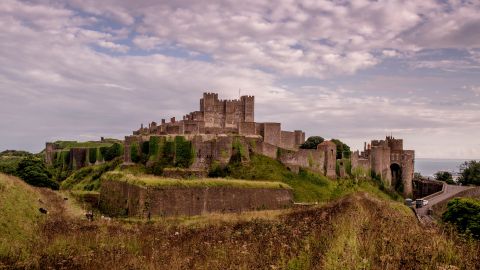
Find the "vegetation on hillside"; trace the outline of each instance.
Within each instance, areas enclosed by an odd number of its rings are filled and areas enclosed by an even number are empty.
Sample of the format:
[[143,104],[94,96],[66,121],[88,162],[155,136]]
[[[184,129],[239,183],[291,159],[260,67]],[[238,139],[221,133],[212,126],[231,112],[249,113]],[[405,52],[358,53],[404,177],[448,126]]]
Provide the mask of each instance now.
[[9,150],[5,150],[5,151],[0,152],[0,172],[3,173],[11,175],[16,175],[18,164],[25,158],[34,155],[26,151]]
[[22,159],[19,163],[17,169],[16,175],[22,179],[27,183],[33,186],[42,187],[47,187],[53,189],[59,189],[59,184],[55,181],[52,180],[52,176],[50,172],[46,167],[42,160],[34,157],[29,156],[29,157]]
[[480,161],[471,160],[471,161],[466,162],[460,166],[461,175],[458,181],[464,185],[469,185],[471,184],[476,185],[480,185]]
[[[40,214],[38,210],[39,203],[37,199],[39,197],[35,190],[17,178],[0,173],[0,261],[7,259],[26,259],[28,255],[26,248],[30,242],[37,240],[37,234],[36,227],[40,219]],[[0,268],[2,268],[1,262]]]
[[455,184],[455,182],[453,180],[452,174],[450,172],[444,171],[439,171],[434,174],[435,179],[439,181],[443,181],[447,183],[448,184]]
[[[421,227],[410,210],[402,204],[379,198],[363,192],[350,195],[322,206],[300,209],[269,211],[239,214],[211,214],[203,217],[156,219],[149,222],[125,219],[106,221],[98,218],[92,222],[67,216],[64,200],[59,200],[50,208],[59,210],[41,222],[27,223],[31,220],[36,221],[38,217],[24,221],[31,226],[10,227],[8,233],[27,234],[26,238],[0,234],[0,238],[8,236],[8,247],[17,247],[27,252],[4,252],[0,257],[0,268],[93,269],[273,269],[478,269],[480,265],[478,258],[480,250],[478,242],[466,241],[447,230]],[[31,210],[17,209],[8,217],[12,219],[24,218],[19,212],[25,211],[34,213],[37,195],[27,194],[22,205],[30,205]],[[9,196],[7,200],[9,205],[15,205],[16,196]],[[5,193],[0,190],[1,208],[5,203]],[[24,185],[19,188],[30,188]]]
[[137,185],[144,186],[171,187],[226,187],[249,188],[258,188],[281,189],[292,189],[284,183],[269,181],[252,181],[233,179],[212,178],[198,179],[178,179],[159,177],[148,175],[135,175],[118,171],[114,172],[110,172],[103,175],[102,180],[119,181],[126,182]]
[[71,164],[70,151],[69,149],[73,147],[86,148],[87,150],[85,164],[97,164],[112,161],[117,158],[122,156],[124,151],[123,147],[123,143],[113,139],[108,139],[101,142],[87,142],[65,141],[58,141],[54,143],[62,150],[55,153],[53,165],[48,168],[52,171],[52,179],[61,182],[67,179],[73,174],[77,172],[77,168],[75,168],[74,164]]
[[193,146],[191,141],[186,140],[184,136],[167,137],[151,136],[149,141],[144,142],[140,145],[139,143],[131,143],[130,157],[133,162],[145,165],[148,173],[156,175],[162,175],[165,168],[170,168],[174,167],[181,168],[187,168],[193,164],[195,158]]
[[471,198],[456,198],[448,202],[447,207],[447,211],[443,214],[442,219],[446,222],[454,224],[461,232],[474,237],[480,240],[480,200],[475,199]]
[[[223,177],[239,179],[277,181],[285,183],[292,187],[295,201],[300,202],[323,202],[335,199],[352,192],[363,190],[373,191],[379,194],[385,194],[379,189],[381,181],[376,182],[364,177],[358,177],[355,179],[347,179],[331,180],[320,174],[302,169],[297,174],[291,171],[279,161],[262,155],[254,154],[250,154],[250,162],[231,162],[225,167],[214,164],[209,172],[209,176],[214,177]],[[399,195],[392,191],[389,196],[394,199],[398,199]],[[384,191],[388,190],[383,185]],[[359,176],[363,174],[359,171]]]
[[122,158],[115,158],[114,160],[106,162],[102,164],[95,165],[82,168],[73,172],[66,180],[61,183],[61,188],[64,189],[79,191],[99,191],[100,185],[100,180],[103,174],[107,172],[112,171],[119,168],[119,167],[122,162]]

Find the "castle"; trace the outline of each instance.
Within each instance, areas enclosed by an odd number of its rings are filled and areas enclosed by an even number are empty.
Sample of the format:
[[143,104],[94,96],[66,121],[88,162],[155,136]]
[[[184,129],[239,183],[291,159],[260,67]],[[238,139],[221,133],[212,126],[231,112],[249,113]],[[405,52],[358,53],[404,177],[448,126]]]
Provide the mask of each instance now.
[[[143,155],[148,166],[164,158],[168,159],[168,166],[181,166],[183,170],[166,170],[162,173],[166,176],[204,176],[214,166],[226,166],[234,156],[240,156],[242,162],[248,162],[252,154],[261,154],[280,161],[290,170],[296,172],[303,168],[319,173],[331,178],[346,176],[347,159],[336,160],[336,145],[331,141],[325,141],[318,145],[316,149],[301,149],[300,145],[305,142],[305,134],[302,130],[288,131],[282,130],[280,123],[266,122],[255,122],[254,114],[255,109],[253,96],[243,96],[236,100],[220,100],[217,93],[204,93],[200,101],[199,111],[191,112],[178,121],[173,116],[168,123],[164,118],[160,123],[152,122],[146,127],[142,126],[131,135],[125,137],[123,152],[125,166],[140,161],[132,159]],[[372,174],[382,179],[386,185],[391,186],[409,196],[413,193],[414,150],[403,150],[403,140],[387,136],[385,140],[372,140],[369,144],[365,142],[363,152],[356,151],[350,156],[351,171],[362,171],[365,176]],[[71,148],[68,153],[51,143],[47,143],[45,152],[47,164],[52,164],[56,160],[64,160],[67,165],[77,168],[103,161],[102,149],[79,147]],[[174,175],[179,172],[187,175]]]
[[370,144],[364,143],[364,149],[362,152],[356,151],[353,153],[351,159],[352,169],[360,167],[373,172],[383,180],[388,186],[392,186],[397,190],[403,191],[404,195],[409,195],[413,193],[414,160],[415,156],[414,150],[403,150],[403,139],[396,139],[392,136],[387,136],[385,140],[372,140]]
[[[242,159],[248,161],[251,153],[261,154],[279,160],[291,170],[297,171],[301,168],[307,168],[334,178],[336,177],[335,167],[336,147],[333,142],[325,142],[316,149],[300,149],[299,146],[305,142],[305,134],[302,130],[288,131],[281,130],[281,123],[264,122],[266,123],[255,122],[254,115],[254,96],[243,96],[237,100],[220,100],[216,93],[204,93],[200,103],[200,110],[192,112],[186,115],[179,121],[172,117],[168,123],[163,118],[160,124],[153,122],[149,123],[147,127],[142,126],[131,135],[125,137],[125,154],[124,159],[127,164],[132,162],[132,144],[141,145],[152,140],[161,141],[171,140],[176,137],[181,136],[192,143],[195,158],[189,169],[200,171],[207,171],[213,164],[226,165],[237,148],[242,148]],[[135,147],[137,152],[141,147]]]

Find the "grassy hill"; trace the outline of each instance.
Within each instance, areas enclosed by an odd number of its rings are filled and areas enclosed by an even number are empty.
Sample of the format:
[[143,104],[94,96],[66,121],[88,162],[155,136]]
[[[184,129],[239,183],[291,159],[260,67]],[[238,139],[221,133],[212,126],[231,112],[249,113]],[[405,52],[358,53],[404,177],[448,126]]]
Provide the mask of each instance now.
[[121,172],[108,172],[103,175],[102,180],[109,180],[127,182],[134,185],[156,187],[189,187],[193,188],[200,187],[223,187],[246,188],[256,188],[279,189],[291,189],[291,187],[281,182],[269,181],[254,181],[233,179],[215,178],[189,179],[177,179],[153,176],[154,175],[137,175]]
[[5,258],[18,257],[23,258],[27,256],[28,251],[25,247],[33,240],[37,239],[37,225],[41,219],[41,215],[38,210],[40,204],[38,200],[41,196],[36,190],[18,178],[0,173],[0,259]]
[[82,269],[308,269],[479,269],[480,262],[477,258],[480,251],[478,242],[464,240],[447,230],[421,227],[411,211],[402,204],[368,192],[355,192],[321,206],[297,209],[235,214],[212,214],[199,217],[159,219],[148,222],[128,219],[108,220],[97,219],[92,222],[67,215],[69,206],[65,205],[62,198],[54,195],[41,197],[51,209],[66,207],[66,211],[54,211],[44,219],[37,214],[38,198],[44,194],[37,189],[32,189],[16,178],[0,175],[0,209],[2,216],[11,222],[1,222],[2,252],[0,258],[0,267],[23,268]]

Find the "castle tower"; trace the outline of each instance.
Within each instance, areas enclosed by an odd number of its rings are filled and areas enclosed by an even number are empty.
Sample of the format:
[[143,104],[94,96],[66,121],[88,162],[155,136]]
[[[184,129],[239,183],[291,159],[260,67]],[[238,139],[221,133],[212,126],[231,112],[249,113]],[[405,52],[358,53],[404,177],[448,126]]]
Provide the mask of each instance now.
[[336,177],[336,144],[331,141],[325,141],[323,142],[317,146],[317,149],[323,152],[324,154],[324,167],[325,175],[328,177],[335,179]]
[[218,98],[218,94],[212,93],[204,93],[202,98],[200,102],[201,102],[201,104],[200,108],[203,113],[204,117],[205,127],[213,127],[215,124],[216,106],[219,102]]
[[242,114],[242,118],[243,122],[254,122],[254,96],[242,96],[241,98],[242,110],[243,110]]

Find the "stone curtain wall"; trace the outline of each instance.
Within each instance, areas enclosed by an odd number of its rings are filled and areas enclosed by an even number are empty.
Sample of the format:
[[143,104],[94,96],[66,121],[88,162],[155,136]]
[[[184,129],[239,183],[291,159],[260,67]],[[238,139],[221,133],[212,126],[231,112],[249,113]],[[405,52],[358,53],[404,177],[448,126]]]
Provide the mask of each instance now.
[[214,212],[240,212],[245,211],[287,208],[293,206],[293,195],[291,190],[287,189],[268,189],[217,187],[188,188],[184,187],[141,187],[124,182],[108,180],[102,183],[100,198],[100,207],[105,214],[112,216],[124,216],[147,217],[149,212],[152,216],[199,215]]

